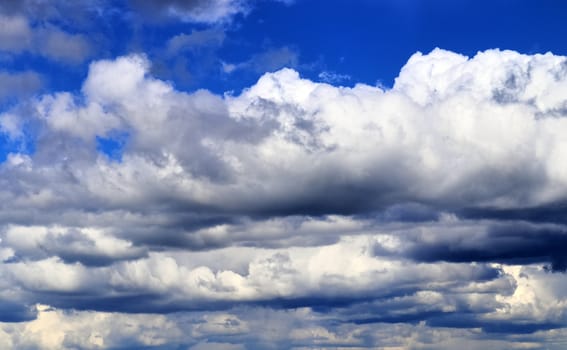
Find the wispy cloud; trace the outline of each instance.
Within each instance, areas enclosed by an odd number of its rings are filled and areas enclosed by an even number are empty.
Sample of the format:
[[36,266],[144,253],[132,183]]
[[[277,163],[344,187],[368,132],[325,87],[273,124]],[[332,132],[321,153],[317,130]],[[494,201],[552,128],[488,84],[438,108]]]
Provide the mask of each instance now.
[[237,63],[232,63],[222,62],[222,68],[225,73],[231,73],[240,70],[249,70],[257,73],[272,72],[285,67],[293,68],[297,66],[299,61],[299,52],[289,47],[285,46],[280,48],[269,49],[254,55],[246,61]]
[[351,78],[349,75],[345,74],[341,74],[333,72],[326,71],[322,71],[318,76],[321,81],[329,83],[334,84],[342,83],[350,80]]

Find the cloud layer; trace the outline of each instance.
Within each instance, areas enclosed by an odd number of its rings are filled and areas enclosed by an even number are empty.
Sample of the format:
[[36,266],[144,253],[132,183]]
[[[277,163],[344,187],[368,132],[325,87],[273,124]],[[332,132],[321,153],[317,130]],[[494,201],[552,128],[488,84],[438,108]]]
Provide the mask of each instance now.
[[[564,275],[552,272],[565,271],[566,226],[561,214],[567,199],[567,169],[561,161],[567,156],[567,58],[489,49],[471,58],[438,49],[428,54],[415,53],[403,67],[392,90],[360,84],[345,88],[303,79],[291,68],[267,74],[240,94],[217,95],[207,91],[184,92],[150,74],[150,61],[139,54],[93,62],[80,92],[61,92],[41,95],[0,115],[0,129],[11,151],[0,167],[0,287],[0,343],[10,347],[76,348],[162,346],[181,343],[190,348],[258,348],[270,343],[276,348],[338,347],[451,348],[453,336],[469,338],[471,348],[511,346],[524,347],[563,336],[567,313]],[[199,31],[170,42],[170,46],[198,45]],[[117,335],[113,312],[132,327]],[[64,325],[64,333],[52,333],[55,324]],[[217,32],[200,32],[224,40]]]

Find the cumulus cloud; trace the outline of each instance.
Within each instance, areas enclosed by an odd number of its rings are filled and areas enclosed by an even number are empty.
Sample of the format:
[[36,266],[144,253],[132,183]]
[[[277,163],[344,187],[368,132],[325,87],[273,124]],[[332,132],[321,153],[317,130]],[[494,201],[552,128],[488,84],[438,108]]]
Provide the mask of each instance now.
[[[80,91],[45,94],[0,115],[2,136],[34,147],[14,148],[0,167],[0,268],[3,322],[37,319],[17,327],[36,327],[47,318],[100,317],[104,322],[77,328],[79,336],[53,339],[51,347],[130,346],[162,346],[158,331],[151,340],[124,335],[126,344],[114,343],[105,312],[120,312],[125,319],[138,317],[129,314],[187,311],[202,316],[190,330],[179,330],[173,316],[164,316],[156,327],[170,329],[173,342],[196,348],[266,344],[268,338],[281,348],[319,346],[373,346],[451,348],[450,335],[465,335],[477,346],[487,346],[473,332],[481,332],[489,344],[501,344],[488,333],[502,334],[519,347],[538,341],[538,333],[557,331],[567,321],[564,276],[549,271],[564,271],[565,220],[557,220],[567,198],[567,173],[562,163],[565,154],[567,66],[565,57],[489,50],[470,58],[438,49],[428,54],[413,54],[390,90],[359,84],[347,88],[303,79],[291,68],[268,73],[238,95],[217,95],[203,89],[189,93],[176,90],[171,84],[151,76],[149,60],[140,54],[93,62]],[[97,140],[111,140],[123,134],[119,157],[109,157]],[[257,321],[262,312],[268,313],[289,336],[275,335]],[[403,339],[376,333],[377,324],[409,334]],[[9,328],[3,328],[0,338],[6,344],[23,344]],[[179,49],[193,41],[188,35],[179,39]],[[265,329],[253,337],[247,338],[251,329]],[[292,315],[281,314],[281,309],[294,310]],[[37,345],[50,340],[32,338]],[[38,309],[40,303],[57,309]],[[437,328],[444,333],[430,339]]]
[[[189,94],[176,91],[170,84],[147,76],[149,63],[142,57],[134,56],[93,63],[79,99],[66,92],[41,97],[36,103],[37,117],[27,122],[42,128],[27,175],[31,185],[38,186],[36,193],[54,191],[43,186],[36,173],[51,164],[54,151],[69,164],[65,171],[76,181],[66,181],[62,172],[53,172],[53,181],[61,182],[60,193],[73,186],[92,203],[111,209],[140,210],[139,199],[145,199],[148,209],[155,205],[197,210],[204,215],[279,215],[362,214],[415,203],[434,210],[501,210],[543,208],[565,200],[566,180],[561,167],[563,118],[557,116],[563,101],[550,102],[548,96],[525,95],[532,85],[515,94],[516,102],[503,102],[497,92],[506,88],[510,73],[508,66],[498,60],[516,60],[535,71],[541,70],[537,64],[551,67],[531,76],[547,75],[555,90],[559,88],[563,58],[549,55],[525,56],[510,52],[488,51],[469,60],[459,55],[438,50],[428,56],[416,55],[406,65],[392,91],[361,85],[350,88],[339,88],[302,79],[290,69],[266,75],[239,96],[220,97],[203,90]],[[109,135],[116,130],[127,132],[129,136],[122,163],[106,163],[103,159],[91,164],[83,160],[98,158],[94,137]],[[482,65],[491,75],[481,80],[482,75],[466,71]],[[5,164],[6,174],[21,173],[24,169]],[[58,197],[54,195],[45,197],[47,208]],[[69,141],[79,147],[65,148]],[[421,78],[422,71],[435,72]],[[123,77],[118,83],[114,76]]]

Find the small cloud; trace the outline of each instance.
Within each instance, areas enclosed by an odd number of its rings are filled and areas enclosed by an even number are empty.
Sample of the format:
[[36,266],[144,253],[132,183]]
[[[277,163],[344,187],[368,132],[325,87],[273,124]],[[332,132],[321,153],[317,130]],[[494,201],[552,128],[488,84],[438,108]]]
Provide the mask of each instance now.
[[345,74],[341,74],[330,71],[324,71],[318,74],[318,76],[321,81],[332,84],[345,82],[350,80],[352,76]]
[[293,68],[298,66],[299,58],[298,52],[290,47],[285,46],[280,48],[270,49],[252,56],[249,60],[238,63],[230,63],[222,62],[222,70],[226,73],[231,73],[237,70],[249,70],[258,73],[274,72],[275,71],[285,67]]
[[189,34],[182,33],[175,36],[168,40],[167,45],[167,51],[171,54],[176,54],[182,51],[194,50],[205,47],[217,47],[221,46],[225,39],[225,32],[219,29],[208,29],[200,31],[194,30]]
[[224,62],[225,61],[221,61],[221,67],[223,72],[229,74],[238,69],[238,65]]
[[35,38],[37,51],[42,55],[56,61],[61,61],[69,63],[79,63],[84,61],[91,53],[91,48],[85,36],[81,34],[71,34],[63,31],[56,27],[51,26],[38,31]]
[[284,46],[284,47],[268,50],[252,57],[250,61],[250,66],[255,72],[262,73],[269,71],[274,71],[284,67],[297,67],[299,54],[294,49]]

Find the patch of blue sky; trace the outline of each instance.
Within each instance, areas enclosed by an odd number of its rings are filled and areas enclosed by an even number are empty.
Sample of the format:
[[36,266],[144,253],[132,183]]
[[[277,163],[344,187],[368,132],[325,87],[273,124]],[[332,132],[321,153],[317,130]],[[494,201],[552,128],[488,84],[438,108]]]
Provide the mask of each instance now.
[[8,133],[0,132],[0,163],[4,163],[7,159],[10,154],[20,154],[29,155],[34,153],[35,149],[35,138],[28,133],[24,133],[21,137],[11,137]]
[[96,136],[96,147],[98,152],[103,155],[107,157],[109,160],[117,162],[122,162],[123,155],[125,147],[127,144],[130,137],[130,133],[123,131],[114,131],[104,136]]

